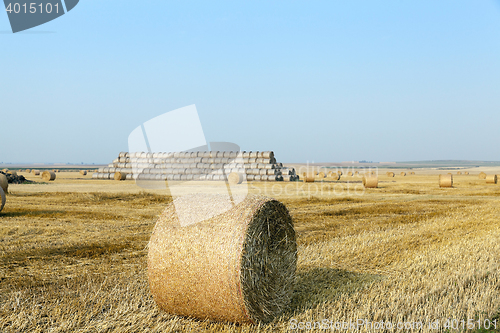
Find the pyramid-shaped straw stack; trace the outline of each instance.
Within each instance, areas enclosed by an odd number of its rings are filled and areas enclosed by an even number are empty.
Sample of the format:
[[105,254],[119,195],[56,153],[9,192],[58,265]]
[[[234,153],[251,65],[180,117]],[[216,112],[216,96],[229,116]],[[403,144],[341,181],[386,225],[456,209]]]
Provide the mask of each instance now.
[[132,153],[122,152],[108,167],[100,168],[92,175],[92,179],[115,179],[115,173],[125,174],[125,179],[162,180],[182,181],[193,180],[207,180],[224,181],[232,172],[244,175],[247,181],[292,181],[299,180],[294,168],[288,168],[277,162],[272,151],[259,152],[231,151],[199,151],[195,152],[170,152],[150,153],[140,152]]

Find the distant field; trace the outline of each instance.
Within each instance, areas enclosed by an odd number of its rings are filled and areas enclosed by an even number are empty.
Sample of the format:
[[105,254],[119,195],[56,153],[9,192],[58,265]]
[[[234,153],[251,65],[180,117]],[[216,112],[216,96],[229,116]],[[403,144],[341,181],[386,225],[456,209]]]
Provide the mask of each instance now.
[[[472,175],[454,175],[455,188],[439,189],[437,169],[413,170],[418,174],[401,177],[398,169],[394,178],[385,177],[386,169],[380,170],[379,188],[363,190],[358,177],[343,176],[340,180],[309,183],[249,183],[250,192],[275,197],[286,204],[294,219],[298,237],[299,257],[296,288],[290,309],[274,322],[263,326],[238,325],[181,318],[161,312],[157,309],[148,289],[146,271],[147,244],[157,217],[171,200],[166,192],[141,189],[132,181],[93,180],[76,172],[60,172],[55,182],[44,184],[11,185],[6,207],[0,214],[0,332],[284,332],[300,322],[347,322],[352,321],[426,323],[421,331],[437,332],[445,329],[430,330],[428,322],[439,320],[442,329],[446,319],[474,320],[475,329],[487,319],[500,321],[500,185],[488,185],[476,175],[481,171],[500,174],[500,167],[484,166],[471,169]],[[37,177],[24,174],[28,179],[42,181]],[[375,331],[362,326],[359,331]]]

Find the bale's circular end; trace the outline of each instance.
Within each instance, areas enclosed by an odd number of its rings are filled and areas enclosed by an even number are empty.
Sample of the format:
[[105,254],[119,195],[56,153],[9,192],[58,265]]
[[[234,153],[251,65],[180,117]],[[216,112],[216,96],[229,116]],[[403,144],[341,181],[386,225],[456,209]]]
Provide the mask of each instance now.
[[2,188],[0,186],[0,198],[1,196],[0,201],[1,201],[0,204],[0,212],[2,211],[5,205],[6,201],[6,196]]
[[241,184],[244,180],[244,175],[240,173],[236,172],[233,172],[229,174],[228,178],[228,182],[231,184]]
[[41,176],[44,181],[52,181],[56,179],[56,175],[55,172],[51,171],[44,171]]
[[304,177],[304,182],[314,182],[315,178],[315,177],[314,173],[306,173]]
[[86,174],[87,176],[87,170],[80,170],[80,174],[85,176]]
[[[297,259],[297,247],[292,218],[283,204],[275,200],[259,196],[233,197],[218,195],[189,195],[177,199],[167,207],[158,220],[150,240],[148,256],[148,274],[150,289],[158,306],[168,313],[202,319],[243,323],[270,322],[288,307],[292,297]],[[214,215],[214,208],[222,213]]]

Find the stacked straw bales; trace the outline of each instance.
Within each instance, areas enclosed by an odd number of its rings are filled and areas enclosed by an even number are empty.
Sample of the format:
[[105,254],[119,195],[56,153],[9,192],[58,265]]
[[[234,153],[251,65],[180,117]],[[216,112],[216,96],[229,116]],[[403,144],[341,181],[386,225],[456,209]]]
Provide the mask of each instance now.
[[378,186],[378,177],[370,174],[368,174],[364,176],[362,182],[364,187],[367,188],[377,188]]
[[446,174],[448,175],[440,175],[439,178],[439,186],[442,187],[452,187],[453,185],[453,176],[450,174]]
[[486,178],[486,183],[489,184],[497,184],[497,175],[487,175]]
[[487,176],[486,173],[482,172],[479,174],[479,179],[486,179]]
[[292,181],[299,180],[294,168],[283,167],[282,163],[277,163],[273,152],[240,152],[218,151],[199,151],[197,152],[141,153],[131,153],[123,152],[110,164],[92,175],[92,179],[113,179],[117,172],[125,174],[125,179],[181,181],[192,180],[228,180],[228,175],[234,172],[241,174],[245,180],[281,181],[286,180]]
[[0,212],[2,211],[5,205],[6,201],[6,197],[5,193],[1,187],[0,188],[0,201],[1,199],[0,208]]
[[[296,237],[291,216],[283,204],[273,199],[251,195],[234,205],[228,197],[222,196],[197,194],[181,197],[170,203],[160,216],[153,231],[148,248],[148,277],[150,289],[155,301],[160,308],[168,313],[194,318],[239,323],[266,323],[270,322],[288,308],[293,293],[297,259],[297,248]],[[195,223],[183,223],[179,219],[179,209],[186,210],[180,214],[201,217],[203,221]],[[222,214],[212,214],[213,207],[220,207],[224,209]]]
[[44,181],[54,181],[56,179],[56,175],[54,171],[44,171],[41,176]]
[[3,174],[0,173],[0,189],[1,187],[3,191],[6,195],[8,192],[8,181],[7,177]]

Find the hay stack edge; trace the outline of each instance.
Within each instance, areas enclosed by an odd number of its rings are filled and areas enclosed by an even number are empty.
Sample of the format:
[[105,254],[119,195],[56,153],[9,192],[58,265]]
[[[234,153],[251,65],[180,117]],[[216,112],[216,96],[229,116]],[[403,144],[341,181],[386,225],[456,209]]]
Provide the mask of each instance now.
[[1,187],[0,188],[0,212],[2,211],[5,205],[6,201],[6,197],[5,193]]
[[[282,313],[289,305],[293,292],[297,259],[297,243],[292,219],[286,207],[280,202],[270,198],[252,195],[235,198],[236,206],[227,196],[195,194],[177,198],[169,204],[159,218],[153,231],[149,244],[148,259],[148,271],[149,285],[154,299],[159,307],[168,313],[195,318],[238,323],[266,323],[271,321]],[[187,224],[179,220],[178,216],[190,216],[194,221],[203,220],[197,223]],[[214,207],[223,213],[213,216]]]

